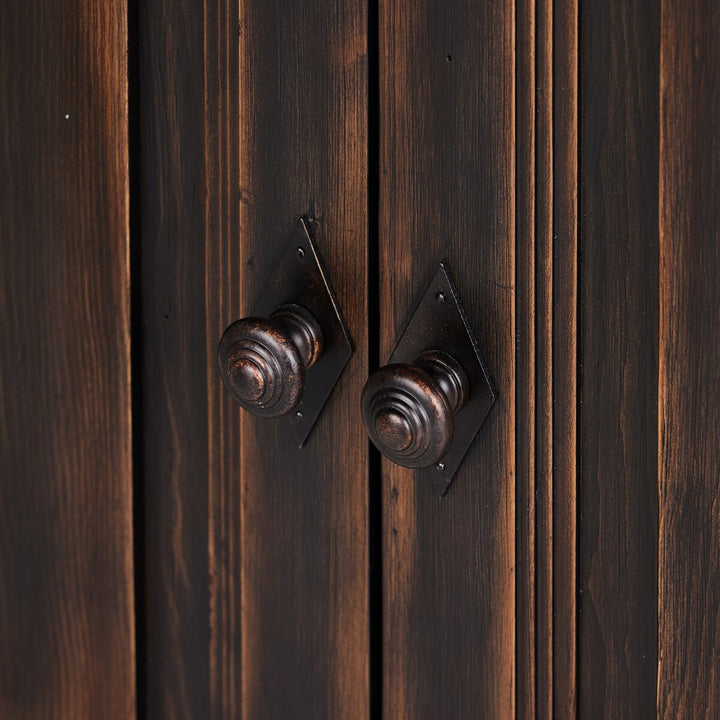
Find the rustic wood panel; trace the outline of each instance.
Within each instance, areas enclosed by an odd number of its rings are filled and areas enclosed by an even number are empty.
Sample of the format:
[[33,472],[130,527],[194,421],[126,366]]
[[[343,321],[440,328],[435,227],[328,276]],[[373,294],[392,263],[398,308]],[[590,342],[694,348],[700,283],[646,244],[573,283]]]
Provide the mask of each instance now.
[[[347,0],[319,3],[222,2],[213,6],[188,1],[143,4],[141,59],[143,174],[143,295],[145,378],[145,489],[148,715],[154,717],[363,717],[369,713],[368,624],[368,503],[367,442],[359,416],[359,395],[367,370],[366,275],[367,253],[367,22],[364,3]],[[355,341],[356,352],[306,446],[301,452],[276,422],[247,417],[224,393],[216,369],[217,343],[225,326],[251,309],[282,247],[302,214],[314,215],[318,244]]]
[[277,5],[247,1],[240,2],[239,255],[217,257],[218,265],[241,263],[241,280],[228,305],[213,310],[217,330],[251,308],[300,214],[315,217],[317,242],[355,344],[355,351],[307,444],[301,451],[280,425],[243,415],[239,439],[240,473],[226,482],[241,483],[239,500],[226,519],[228,532],[242,534],[240,581],[242,649],[242,707],[243,717],[365,717],[369,714],[368,447],[360,413],[360,394],[368,368],[367,319],[367,261],[368,216],[367,195],[367,4],[356,0],[328,0],[322,3],[290,2]]
[[720,105],[720,6],[709,0],[695,0],[691,3],[663,0],[661,21],[660,192],[659,230],[660,234],[659,429],[659,659],[657,691],[658,715],[663,718],[714,718],[720,716],[720,484],[720,381],[717,374],[720,367],[720,285],[717,272],[720,265],[720,128],[716,114]]
[[389,718],[512,717],[515,703],[515,339],[514,294],[515,270],[515,114],[515,29],[514,2],[492,3],[382,0],[379,11],[380,121],[380,279],[381,361],[385,361],[442,258],[449,261],[501,395],[444,500],[436,497],[431,486],[417,482],[413,472],[383,463],[384,715]]
[[7,718],[129,718],[135,716],[130,359],[126,1],[116,0],[101,4],[74,0],[49,0],[30,3],[0,3],[0,173],[0,537],[0,716]]
[[[205,174],[204,3],[194,0],[139,3],[140,176],[141,262],[142,281],[141,308],[142,403],[136,418],[143,435],[140,470],[143,496],[144,560],[143,614],[145,647],[142,670],[145,690],[141,711],[149,718],[199,718],[208,716],[209,686],[208,490],[210,445],[216,441],[208,435],[207,377],[216,367],[206,364],[207,323],[205,305]],[[210,104],[208,114],[218,109]]]
[[582,605],[579,624],[580,716],[634,718],[654,716],[657,657],[657,504],[658,236],[657,213],[658,183],[659,9],[658,0],[610,0],[600,3],[583,3],[580,15],[580,166],[581,342],[580,467],[582,486],[580,500],[582,549],[581,566]]

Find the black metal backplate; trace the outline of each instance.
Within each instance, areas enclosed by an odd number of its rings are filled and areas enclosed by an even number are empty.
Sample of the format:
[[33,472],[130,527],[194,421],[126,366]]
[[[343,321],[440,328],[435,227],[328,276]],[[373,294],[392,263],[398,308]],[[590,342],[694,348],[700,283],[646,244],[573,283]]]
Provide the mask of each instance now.
[[297,303],[311,312],[321,327],[323,338],[323,351],[319,359],[306,370],[305,389],[300,403],[290,415],[280,418],[279,422],[289,423],[300,447],[304,445],[326,402],[348,361],[353,351],[352,341],[330,284],[311,236],[308,224],[301,218],[253,310],[253,317],[268,317],[283,303]]
[[459,295],[446,264],[442,262],[438,270],[401,337],[388,363],[412,363],[421,352],[432,349],[442,350],[453,356],[461,365],[468,376],[470,388],[469,397],[465,404],[454,416],[455,430],[453,441],[448,452],[437,466],[416,471],[423,477],[431,480],[440,496],[446,493],[452,479],[497,397],[497,393],[480,352],[478,344],[460,300]]

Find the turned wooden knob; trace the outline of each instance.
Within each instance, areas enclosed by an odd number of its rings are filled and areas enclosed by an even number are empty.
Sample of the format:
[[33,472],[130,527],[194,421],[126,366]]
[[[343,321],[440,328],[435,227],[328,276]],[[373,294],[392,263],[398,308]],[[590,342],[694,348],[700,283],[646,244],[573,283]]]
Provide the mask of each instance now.
[[254,317],[244,318],[233,323],[226,329],[220,342],[218,356],[220,371],[225,386],[236,401],[249,412],[262,417],[279,417],[290,413],[299,403],[305,388],[305,369],[313,364],[322,352],[323,341],[321,329],[312,314],[305,308],[295,304],[281,305],[268,319]]
[[454,413],[462,407],[469,393],[469,383],[466,375],[459,363],[446,353],[436,350],[429,350],[418,356],[412,364],[392,364],[384,366],[372,374],[365,385],[362,396],[362,415],[369,437],[377,448],[392,461],[409,468],[419,468],[431,466],[439,462],[448,451],[454,435]]

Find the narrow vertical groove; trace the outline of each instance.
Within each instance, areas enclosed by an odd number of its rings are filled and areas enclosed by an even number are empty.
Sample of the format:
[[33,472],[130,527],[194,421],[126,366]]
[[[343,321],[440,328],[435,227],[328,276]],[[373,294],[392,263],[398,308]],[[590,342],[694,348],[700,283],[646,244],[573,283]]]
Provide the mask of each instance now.
[[534,419],[535,373],[535,105],[535,49],[536,37],[535,14],[536,0],[516,0],[516,268],[515,277],[516,299],[516,407],[517,429],[516,454],[516,645],[516,713],[519,718],[535,718],[535,669],[536,663],[535,618],[535,427]]
[[577,5],[577,46],[576,50],[577,64],[577,117],[576,121],[577,141],[575,152],[577,174],[576,181],[577,192],[576,233],[576,285],[577,289],[576,302],[576,313],[577,323],[575,344],[577,361],[576,368],[576,396],[575,410],[576,414],[575,461],[576,487],[576,548],[575,567],[576,577],[575,638],[575,714],[580,715],[582,685],[580,681],[582,649],[581,644],[580,621],[583,609],[582,579],[583,575],[582,554],[582,475],[581,448],[580,444],[582,435],[583,369],[582,316],[583,307],[582,284],[582,234],[581,230],[582,216],[580,184],[580,168],[582,140],[582,126],[580,121],[582,110],[581,104],[583,79],[580,70],[580,50],[582,42],[581,35],[583,4],[578,0]]
[[143,315],[142,282],[141,151],[140,98],[141,71],[140,67],[139,12],[139,0],[128,0],[127,9],[128,136],[129,154],[129,241],[130,263],[130,328],[132,473],[133,555],[134,577],[136,712],[138,720],[143,720],[146,716],[147,678],[146,668],[147,638],[145,603],[145,538],[144,477],[143,344],[142,319]]
[[664,613],[662,597],[662,569],[664,545],[661,535],[662,531],[662,520],[661,516],[663,499],[662,478],[663,459],[662,446],[664,398],[662,379],[665,375],[665,357],[662,351],[664,328],[662,313],[662,305],[664,296],[662,255],[664,242],[663,204],[666,190],[665,185],[666,179],[663,170],[664,155],[666,148],[665,127],[663,121],[665,106],[663,95],[663,82],[667,82],[664,70],[665,53],[664,42],[667,20],[663,12],[668,8],[662,0],[658,0],[660,5],[659,37],[658,42],[659,70],[658,95],[658,153],[657,157],[658,187],[657,217],[658,229],[658,281],[657,314],[658,327],[657,346],[658,365],[657,370],[657,405],[658,411],[657,434],[657,459],[658,499],[656,520],[658,533],[657,549],[656,585],[658,589],[657,606],[657,631],[655,648],[658,668],[656,676],[655,707],[657,718],[663,716],[661,639],[663,627]]
[[[380,366],[380,293],[379,268],[380,127],[379,88],[379,0],[370,0],[368,7],[368,131],[367,159],[368,175],[368,279],[367,294],[368,372],[371,373]],[[376,719],[382,718],[383,658],[383,634],[382,563],[383,541],[382,512],[382,471],[381,454],[368,442],[369,532],[369,593],[370,657],[369,661],[370,717]]]
[[537,7],[536,62],[536,153],[535,176],[536,180],[535,233],[535,361],[536,367],[535,404],[535,485],[536,507],[535,550],[536,584],[535,593],[536,674],[536,717],[551,718],[553,711],[553,536],[553,352],[553,143],[553,0],[542,0]]

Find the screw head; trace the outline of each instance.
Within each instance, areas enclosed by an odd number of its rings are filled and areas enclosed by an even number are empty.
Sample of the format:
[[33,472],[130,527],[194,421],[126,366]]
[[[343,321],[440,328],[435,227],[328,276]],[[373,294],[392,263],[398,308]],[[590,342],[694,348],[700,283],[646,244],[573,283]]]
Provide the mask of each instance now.
[[297,250],[297,255],[301,258],[303,258],[305,256],[305,252],[304,248],[300,247],[298,247]]
[[296,417],[298,420],[302,420],[304,417],[303,413],[301,411],[297,411],[296,413]]
[[443,462],[439,462],[436,466],[437,470],[441,472],[445,470],[445,465]]
[[442,291],[438,291],[435,296],[438,303],[444,303],[446,299],[445,295]]

